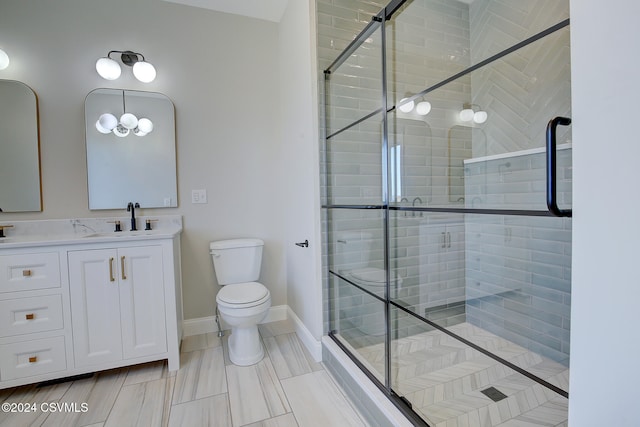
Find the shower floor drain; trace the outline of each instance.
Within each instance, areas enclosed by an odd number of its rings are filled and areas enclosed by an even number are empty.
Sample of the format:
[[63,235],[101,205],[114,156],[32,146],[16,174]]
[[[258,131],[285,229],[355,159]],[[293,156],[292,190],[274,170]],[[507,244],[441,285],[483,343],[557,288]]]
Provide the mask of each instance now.
[[488,397],[495,402],[497,402],[506,398],[508,397],[494,387],[490,387],[480,392],[484,394]]

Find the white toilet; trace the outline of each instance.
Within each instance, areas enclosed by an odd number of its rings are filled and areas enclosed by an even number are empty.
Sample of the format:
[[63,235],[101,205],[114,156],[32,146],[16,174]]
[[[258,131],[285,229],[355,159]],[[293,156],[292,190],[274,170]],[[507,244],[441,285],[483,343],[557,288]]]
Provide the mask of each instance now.
[[[370,265],[372,248],[375,241],[371,233],[362,231],[343,232],[339,237],[335,261],[342,276],[353,283],[383,299],[385,298],[386,280],[385,270]],[[354,306],[352,312],[357,314],[358,320],[355,326],[363,333],[370,336],[382,336],[386,330],[386,323],[382,310],[382,306],[379,300],[367,296]],[[391,289],[398,289],[402,284],[402,278],[392,270],[390,277]],[[356,290],[357,294],[362,292]]]
[[255,281],[259,278],[264,241],[257,239],[234,239],[210,243],[210,251],[213,261],[217,281],[222,287],[217,295],[216,300],[221,317],[233,329],[229,338],[229,358],[233,364],[243,366],[251,365],[261,361],[265,353],[260,341],[257,325],[266,317],[271,304],[270,293],[265,286]]

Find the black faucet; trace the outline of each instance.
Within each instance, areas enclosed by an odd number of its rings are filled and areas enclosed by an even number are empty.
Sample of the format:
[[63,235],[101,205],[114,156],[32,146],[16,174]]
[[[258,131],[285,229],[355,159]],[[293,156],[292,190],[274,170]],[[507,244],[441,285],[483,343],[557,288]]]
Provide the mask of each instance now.
[[133,202],[129,202],[127,206],[127,212],[131,212],[131,230],[129,231],[136,231],[137,229],[136,225],[135,212],[135,208],[140,208],[140,206],[138,202],[135,203],[135,206]]

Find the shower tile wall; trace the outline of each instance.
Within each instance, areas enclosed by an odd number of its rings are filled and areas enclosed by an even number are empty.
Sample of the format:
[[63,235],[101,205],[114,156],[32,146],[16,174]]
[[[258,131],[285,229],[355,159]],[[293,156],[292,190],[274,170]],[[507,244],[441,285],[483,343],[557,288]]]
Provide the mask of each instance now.
[[[467,215],[465,223],[466,260],[466,318],[468,322],[544,356],[568,366],[571,292],[571,220],[566,218]],[[546,169],[544,152],[537,149],[538,153],[520,154],[516,153],[495,159],[471,159],[465,163],[465,183],[467,198],[474,208],[539,209],[545,202]],[[558,197],[560,207],[571,206],[571,148],[565,146],[557,152]]]
[[[476,138],[473,142],[473,157],[478,157],[542,147],[544,143],[546,125],[554,111],[570,116],[571,104],[570,56],[569,31],[562,31],[545,39],[545,43],[537,43],[504,58],[493,65],[473,73],[471,78],[472,102],[490,113],[490,119],[483,126],[484,138]],[[469,7],[472,63],[476,63],[496,52],[507,48],[552,26],[569,17],[569,2],[554,0],[474,0]]]

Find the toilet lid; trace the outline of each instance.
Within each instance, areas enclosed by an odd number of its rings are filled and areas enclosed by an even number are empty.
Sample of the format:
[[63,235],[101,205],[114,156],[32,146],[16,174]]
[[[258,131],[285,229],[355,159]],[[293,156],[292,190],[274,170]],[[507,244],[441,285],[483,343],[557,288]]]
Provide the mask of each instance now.
[[[384,286],[386,279],[385,271],[382,269],[371,267],[351,270],[351,275],[355,278],[364,282],[368,282],[372,285],[379,286]],[[391,277],[390,279],[392,283],[397,282],[401,283],[402,282],[401,278],[397,276],[395,272],[391,272]]]
[[268,289],[260,283],[256,282],[247,282],[223,286],[221,290],[218,293],[216,298],[219,303],[223,303],[227,305],[245,305],[257,302],[260,302],[270,295]]

